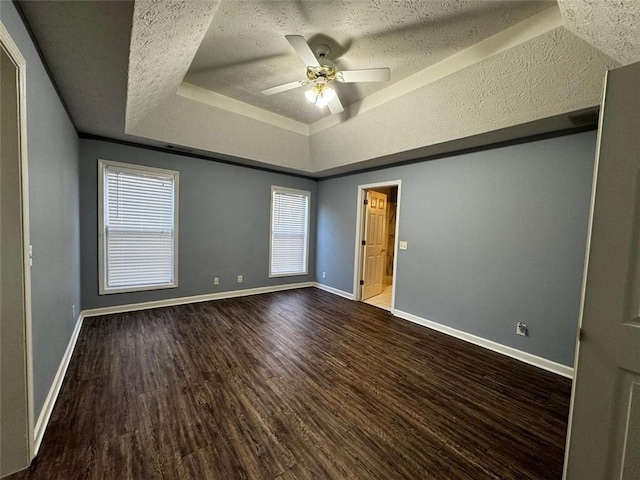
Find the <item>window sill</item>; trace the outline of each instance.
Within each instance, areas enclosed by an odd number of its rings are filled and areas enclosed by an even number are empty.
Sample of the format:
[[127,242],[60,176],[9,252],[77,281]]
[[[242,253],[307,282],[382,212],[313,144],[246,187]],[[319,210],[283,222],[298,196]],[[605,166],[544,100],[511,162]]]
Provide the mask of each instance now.
[[177,282],[172,284],[166,284],[146,286],[134,287],[127,287],[113,288],[105,289],[101,287],[99,290],[99,295],[104,295],[124,293],[131,293],[147,291],[156,290],[178,288]]
[[305,276],[308,275],[308,272],[304,271],[306,272],[283,273],[274,274],[270,273],[269,278],[291,277],[301,276]]

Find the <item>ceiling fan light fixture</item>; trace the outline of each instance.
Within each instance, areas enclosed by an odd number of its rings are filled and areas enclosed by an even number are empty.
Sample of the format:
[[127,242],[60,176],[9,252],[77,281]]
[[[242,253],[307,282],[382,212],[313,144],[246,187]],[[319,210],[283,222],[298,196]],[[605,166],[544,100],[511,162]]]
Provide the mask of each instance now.
[[305,92],[305,96],[308,101],[316,105],[321,106],[326,106],[336,97],[336,93],[334,88],[325,83],[315,83],[312,88]]
[[390,68],[382,68],[358,70],[339,70],[335,63],[326,58],[330,51],[328,45],[317,45],[315,54],[303,36],[297,35],[284,35],[287,41],[306,65],[306,79],[285,84],[265,89],[260,92],[268,96],[294,89],[303,86],[311,84],[311,88],[305,92],[305,97],[309,102],[319,106],[328,106],[331,114],[337,114],[343,112],[344,108],[335,89],[329,83],[336,81],[343,83],[372,82],[382,82],[390,80]]

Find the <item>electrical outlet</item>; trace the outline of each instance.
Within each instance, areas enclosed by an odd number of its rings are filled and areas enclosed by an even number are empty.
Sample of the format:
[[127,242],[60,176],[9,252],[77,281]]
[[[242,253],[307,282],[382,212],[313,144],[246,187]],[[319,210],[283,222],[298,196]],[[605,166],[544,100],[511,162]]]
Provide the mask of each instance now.
[[400,241],[399,244],[399,249],[402,250],[407,250],[408,248],[408,242],[406,241]]
[[322,278],[326,278],[326,272],[323,271],[322,274]]
[[243,281],[243,275],[238,275],[237,277],[237,281],[238,283],[242,283]]
[[72,306],[72,315],[75,319],[76,313],[76,308],[75,304],[73,305]]
[[516,325],[516,331],[517,335],[526,336],[528,336],[528,329],[526,324],[522,322],[518,322]]
[[214,285],[219,285],[219,277],[214,277],[213,282]]

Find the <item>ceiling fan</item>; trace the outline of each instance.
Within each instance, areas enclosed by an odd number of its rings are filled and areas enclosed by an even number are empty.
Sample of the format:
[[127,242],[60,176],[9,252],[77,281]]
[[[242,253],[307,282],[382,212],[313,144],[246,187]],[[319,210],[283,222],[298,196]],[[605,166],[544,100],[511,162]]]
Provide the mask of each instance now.
[[328,106],[332,114],[340,113],[344,110],[343,106],[335,90],[330,84],[334,81],[345,83],[364,82],[382,82],[390,80],[390,68],[383,68],[356,70],[339,70],[334,63],[327,58],[329,47],[325,45],[318,45],[315,55],[303,36],[295,35],[284,35],[287,40],[306,65],[306,79],[292,82],[266,89],[260,92],[268,96],[311,84],[312,86],[304,95],[310,102],[320,106]]

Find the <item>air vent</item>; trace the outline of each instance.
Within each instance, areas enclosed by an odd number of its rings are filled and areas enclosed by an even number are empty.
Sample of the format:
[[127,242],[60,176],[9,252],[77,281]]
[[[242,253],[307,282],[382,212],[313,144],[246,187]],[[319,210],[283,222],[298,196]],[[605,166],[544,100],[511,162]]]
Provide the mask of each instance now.
[[573,113],[568,115],[568,118],[573,125],[577,127],[582,127],[596,125],[598,124],[599,116],[599,108]]
[[178,146],[168,144],[164,147],[170,150],[172,150],[187,153],[193,153],[193,150],[191,149],[186,148]]

